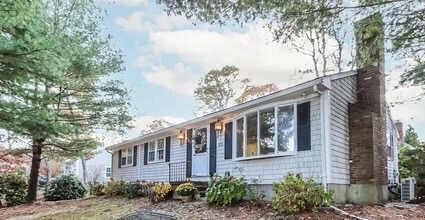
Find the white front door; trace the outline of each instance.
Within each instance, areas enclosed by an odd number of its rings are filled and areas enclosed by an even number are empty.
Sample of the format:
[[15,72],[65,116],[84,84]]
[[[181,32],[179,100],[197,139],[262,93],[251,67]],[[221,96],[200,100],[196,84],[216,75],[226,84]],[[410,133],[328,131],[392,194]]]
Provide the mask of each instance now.
[[200,127],[202,128],[193,129],[192,141],[193,145],[192,149],[192,176],[196,177],[197,176],[201,177],[203,176],[204,177],[209,175],[209,128],[207,127]]

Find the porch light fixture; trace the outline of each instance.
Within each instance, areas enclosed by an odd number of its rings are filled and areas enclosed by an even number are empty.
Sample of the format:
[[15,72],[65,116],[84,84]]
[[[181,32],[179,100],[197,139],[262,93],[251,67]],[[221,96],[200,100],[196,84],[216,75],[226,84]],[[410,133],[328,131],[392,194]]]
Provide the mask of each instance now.
[[221,132],[222,128],[222,122],[219,120],[217,120],[215,124],[215,129],[217,132]]
[[180,145],[183,145],[185,141],[185,131],[183,130],[179,130],[179,132],[177,136],[178,141],[179,139]]
[[180,130],[177,136],[177,139],[182,140],[186,139],[185,138],[184,130]]

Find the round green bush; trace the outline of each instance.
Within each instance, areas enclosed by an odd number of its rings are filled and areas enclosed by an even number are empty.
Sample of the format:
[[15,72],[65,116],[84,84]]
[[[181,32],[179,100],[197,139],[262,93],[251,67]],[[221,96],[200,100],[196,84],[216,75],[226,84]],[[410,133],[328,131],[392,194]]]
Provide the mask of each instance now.
[[68,200],[80,198],[84,197],[84,196],[87,192],[87,191],[81,182],[73,176],[71,175],[64,175],[53,180],[46,185],[45,192],[44,196],[47,201]]
[[225,177],[218,176],[214,176],[209,183],[206,194],[207,198],[207,202],[210,204],[214,204],[224,206],[231,205],[240,201],[244,198],[247,192],[247,186],[245,182],[244,182],[242,178],[237,178],[229,176],[223,176]]
[[21,174],[17,173],[3,173],[5,174],[0,174],[0,195],[5,195],[5,199],[7,204],[7,206],[12,206],[25,203],[25,198],[27,194],[27,180],[25,176]]
[[320,184],[314,182],[313,178],[303,179],[300,174],[294,175],[290,173],[285,179],[281,181],[274,184],[273,189],[275,193],[272,200],[272,204],[274,209],[280,213],[289,214],[296,213],[304,211],[317,211],[318,208],[323,207],[330,205],[333,201],[332,197],[333,193],[329,191],[326,191],[324,187]]

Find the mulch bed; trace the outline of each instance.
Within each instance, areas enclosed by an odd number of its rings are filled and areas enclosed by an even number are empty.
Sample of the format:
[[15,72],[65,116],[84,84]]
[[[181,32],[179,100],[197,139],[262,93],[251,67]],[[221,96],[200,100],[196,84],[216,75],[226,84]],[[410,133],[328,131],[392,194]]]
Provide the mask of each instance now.
[[[259,205],[246,202],[230,207],[219,207],[207,205],[205,201],[196,201],[188,203],[184,203],[176,200],[169,200],[161,203],[153,204],[146,198],[140,198],[129,200],[123,198],[119,199],[115,198],[113,199],[103,197],[99,198],[93,198],[77,201],[39,202],[32,204],[0,209],[0,219],[5,219],[16,216],[23,216],[38,213],[58,212],[62,209],[67,211],[84,207],[89,207],[101,201],[111,203],[131,203],[135,209],[141,209],[158,210],[175,213],[177,219],[239,219],[243,220],[258,219],[264,220],[281,219],[351,219],[338,213],[329,208],[323,209],[315,213],[302,213],[292,216],[285,216],[279,215],[273,211],[270,203],[264,203]],[[384,205],[365,205],[361,206],[353,205],[346,205],[339,208],[353,215],[362,217],[368,219],[398,219],[425,219],[425,203],[417,205],[399,205],[391,203]]]

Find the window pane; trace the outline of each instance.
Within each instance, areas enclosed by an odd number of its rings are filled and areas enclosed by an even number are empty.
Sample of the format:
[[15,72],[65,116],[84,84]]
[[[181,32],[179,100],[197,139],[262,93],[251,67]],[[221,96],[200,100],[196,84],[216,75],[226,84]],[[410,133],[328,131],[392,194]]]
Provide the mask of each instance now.
[[157,150],[158,152],[158,160],[163,160],[164,158],[164,148],[165,144],[164,139],[159,139],[158,142]]
[[257,154],[257,112],[255,112],[246,115],[247,125],[247,136],[246,155],[247,157],[252,156],[256,156]]
[[260,118],[259,122],[260,124],[260,155],[265,155],[274,154],[275,150],[274,142],[275,130],[275,115],[274,108],[269,108],[271,109],[262,110],[259,112]]
[[278,116],[278,151],[281,152],[294,151],[294,126],[295,122],[294,113],[294,105],[289,105],[291,106],[287,106],[279,107]]
[[236,120],[236,157],[242,157],[243,155],[243,149],[244,125],[244,120],[243,118]]
[[151,141],[153,142],[149,142],[148,157],[148,161],[154,161],[155,159],[155,142]]
[[127,158],[127,162],[128,164],[132,164],[133,162],[132,163],[133,157],[133,152],[132,154],[133,150],[131,149],[132,148],[128,149]]
[[106,169],[106,177],[111,177],[111,169],[112,168],[108,167]]
[[194,132],[193,142],[194,144],[195,153],[201,153],[206,152],[207,144],[207,128],[203,128],[199,129],[195,129]]
[[125,149],[126,150],[122,150],[121,157],[121,165],[126,165],[127,157],[127,150]]

